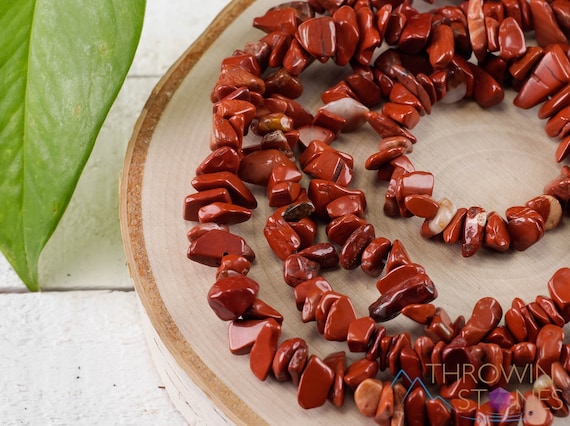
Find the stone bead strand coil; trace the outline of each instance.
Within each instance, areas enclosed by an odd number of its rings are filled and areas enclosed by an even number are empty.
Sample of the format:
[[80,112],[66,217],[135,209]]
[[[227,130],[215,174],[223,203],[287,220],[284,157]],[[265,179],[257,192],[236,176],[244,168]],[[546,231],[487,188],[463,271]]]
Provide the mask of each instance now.
[[[206,297],[217,317],[228,322],[229,349],[233,354],[249,354],[251,371],[260,380],[292,381],[297,385],[299,406],[309,410],[328,402],[340,408],[346,395],[352,395],[360,412],[380,424],[504,424],[521,419],[524,424],[551,424],[554,416],[567,416],[570,402],[570,345],[564,342],[564,326],[570,319],[570,268],[559,268],[547,283],[548,297],[540,295],[529,304],[516,297],[506,310],[492,296],[478,300],[470,317],[450,318],[443,307],[436,307],[437,289],[423,266],[411,260],[402,242],[376,235],[375,226],[364,219],[367,203],[364,192],[350,187],[354,174],[354,158],[331,145],[338,134],[369,124],[380,136],[378,148],[363,165],[385,183],[384,210],[385,215],[423,218],[420,234],[427,239],[461,244],[462,257],[470,257],[482,248],[501,252],[525,250],[541,239],[546,231],[556,228],[570,209],[570,166],[562,165],[560,174],[545,185],[543,194],[507,209],[504,216],[479,206],[456,207],[451,200],[433,198],[434,175],[414,168],[409,156],[417,139],[410,131],[437,103],[472,99],[484,109],[501,103],[507,86],[517,91],[514,105],[526,109],[541,105],[538,118],[546,120],[546,135],[559,140],[554,160],[562,164],[570,152],[570,64],[567,37],[570,33],[570,1],[510,0],[487,2],[472,0],[419,13],[409,1],[359,0],[311,0],[279,4],[252,21],[264,36],[225,57],[211,95],[213,106],[210,153],[198,166],[191,186],[197,191],[184,199],[184,220],[200,222],[189,230],[189,259],[216,268],[215,280]],[[348,365],[345,351],[317,357],[301,337],[280,341],[283,315],[258,298],[259,284],[247,276],[256,254],[242,237],[230,231],[231,225],[250,220],[258,203],[248,185],[265,186],[269,206],[274,208],[262,231],[274,255],[283,262],[283,280],[291,287],[303,322],[314,322],[325,339],[347,342],[348,351],[363,356]],[[380,297],[370,305],[368,315],[359,316],[349,297],[334,290],[321,272],[340,267],[350,271],[359,267],[375,281]],[[324,105],[313,114],[295,100],[304,92],[300,74],[315,61],[351,68],[349,75],[320,95]],[[505,378],[495,372],[531,366],[533,389],[526,393],[504,391]],[[390,335],[387,322],[401,313],[418,323],[424,333],[414,341],[408,332]],[[498,395],[492,400],[479,405],[472,397],[481,386]],[[433,398],[419,382],[438,387],[439,398]],[[380,381],[376,375],[387,370],[395,377],[391,382]],[[325,226],[327,242],[317,242],[318,226]],[[537,46],[527,45],[525,34],[533,31]],[[311,177],[306,187],[301,183],[304,176]],[[257,140],[254,144],[243,144],[246,138]]]

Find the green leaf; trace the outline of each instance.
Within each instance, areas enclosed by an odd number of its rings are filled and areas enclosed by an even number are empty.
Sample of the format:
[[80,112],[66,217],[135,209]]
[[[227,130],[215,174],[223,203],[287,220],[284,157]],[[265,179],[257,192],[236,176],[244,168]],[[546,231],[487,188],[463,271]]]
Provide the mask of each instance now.
[[90,1],[68,0],[2,0],[0,4],[0,123],[0,248],[15,270],[30,290],[38,290],[38,261],[42,250],[58,224],[69,202],[102,124],[123,83],[134,56],[142,27],[145,5],[145,0],[104,0]]

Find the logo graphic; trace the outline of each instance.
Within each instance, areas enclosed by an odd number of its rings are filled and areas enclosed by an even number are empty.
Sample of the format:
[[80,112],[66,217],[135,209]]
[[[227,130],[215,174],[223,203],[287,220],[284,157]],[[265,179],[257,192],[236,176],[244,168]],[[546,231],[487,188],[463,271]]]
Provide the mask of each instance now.
[[497,388],[489,393],[489,404],[492,409],[498,412],[505,411],[509,407],[511,399],[510,393],[506,390],[502,388]]

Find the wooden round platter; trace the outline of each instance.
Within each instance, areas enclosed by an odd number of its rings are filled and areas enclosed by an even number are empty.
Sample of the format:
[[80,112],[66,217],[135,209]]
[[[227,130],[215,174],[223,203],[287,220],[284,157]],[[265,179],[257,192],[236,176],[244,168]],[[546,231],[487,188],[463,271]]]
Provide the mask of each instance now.
[[[197,166],[208,153],[212,110],[209,95],[216,80],[221,60],[250,41],[259,39],[263,33],[251,27],[252,19],[278,3],[274,0],[235,0],[220,13],[200,38],[183,54],[156,86],[140,116],[127,151],[121,185],[121,227],[128,264],[142,308],[149,344],[157,367],[176,406],[189,422],[253,424],[344,424],[364,420],[348,396],[341,410],[329,405],[305,411],[296,402],[296,388],[290,383],[279,383],[270,377],[262,383],[250,373],[248,356],[232,356],[227,345],[227,325],[217,318],[206,302],[206,293],[214,281],[215,269],[187,260],[187,230],[194,225],[181,219],[184,196],[194,192],[190,184]],[[508,91],[504,103],[485,111],[469,100],[449,105],[439,104],[412,131],[419,138],[410,157],[417,169],[433,172],[435,179],[434,197],[447,197],[457,205],[467,207],[478,205],[502,215],[508,206],[521,205],[541,192],[545,184],[559,174],[560,165],[554,162],[556,143],[547,137],[534,109],[523,111],[512,106],[513,93]],[[375,151],[379,138],[370,128],[339,136],[333,147],[355,156],[355,179],[351,186],[365,191],[368,203],[366,219],[375,225],[376,235],[402,241],[412,260],[423,265],[440,293],[434,304],[444,307],[453,319],[462,314],[468,318],[476,301],[483,296],[494,296],[506,310],[515,296],[529,303],[539,294],[547,295],[546,283],[557,269],[569,265],[570,227],[564,223],[526,251],[500,254],[483,249],[470,258],[461,258],[459,246],[423,239],[419,233],[421,219],[388,218],[382,213],[386,184],[376,181],[374,173],[363,169],[364,160]],[[257,256],[249,276],[261,285],[259,297],[280,311],[285,318],[282,338],[303,337],[309,344],[310,352],[322,357],[347,348],[345,344],[325,341],[313,323],[302,324],[291,289],[282,281],[281,262],[272,254],[261,231],[272,209],[267,206],[263,188],[251,188],[260,203],[251,220],[231,228],[249,242]],[[360,317],[368,314],[367,307],[379,297],[373,280],[358,269],[351,271],[338,270],[323,273],[335,290],[350,296]],[[321,91],[338,82],[349,70],[315,62],[302,76],[305,90],[301,102],[314,112],[319,107]],[[399,317],[385,324],[390,335],[401,332],[420,333],[422,328],[405,318]],[[352,362],[363,355],[347,353]]]

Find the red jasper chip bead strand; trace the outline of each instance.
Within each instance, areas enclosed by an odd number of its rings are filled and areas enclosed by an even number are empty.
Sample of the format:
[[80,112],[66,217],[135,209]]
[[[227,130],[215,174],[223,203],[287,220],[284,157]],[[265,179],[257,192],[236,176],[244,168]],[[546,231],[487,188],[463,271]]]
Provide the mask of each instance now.
[[[527,109],[542,103],[538,118],[547,119],[546,135],[561,139],[555,161],[562,162],[570,151],[570,62],[567,55],[568,7],[561,1],[482,2],[474,0],[420,14],[409,2],[308,0],[277,5],[252,23],[267,34],[222,60],[220,75],[211,94],[213,108],[210,153],[198,166],[192,185],[198,192],[185,198],[184,219],[201,222],[188,231],[190,259],[217,268],[215,281],[208,293],[208,302],[217,316],[229,324],[229,347],[233,354],[249,354],[251,370],[262,381],[271,374],[279,381],[291,380],[298,385],[298,402],[304,409],[320,406],[328,400],[341,407],[349,389],[360,411],[378,423],[471,424],[465,419],[522,418],[525,424],[551,424],[553,415],[567,415],[570,398],[570,347],[564,343],[564,326],[570,319],[570,268],[561,268],[548,283],[549,297],[539,296],[529,304],[516,297],[505,314],[495,298],[479,299],[470,318],[451,319],[444,309],[431,304],[438,294],[424,267],[411,261],[401,241],[376,236],[374,226],[365,220],[366,200],[363,191],[348,188],[355,174],[353,157],[329,146],[336,136],[367,123],[381,136],[378,151],[369,157],[364,167],[377,171],[378,180],[387,181],[384,210],[388,216],[423,217],[421,235],[429,239],[439,234],[447,244],[461,241],[462,256],[472,256],[482,246],[501,251],[526,249],[559,224],[570,200],[570,169],[563,165],[560,175],[547,184],[542,195],[505,211],[506,219],[481,207],[457,208],[449,199],[433,199],[434,176],[428,172],[415,170],[408,156],[417,140],[410,131],[437,101],[452,102],[469,97],[485,108],[503,101],[503,87],[510,86],[518,91],[514,105]],[[282,314],[258,298],[259,284],[246,276],[256,255],[243,238],[231,232],[228,226],[248,220],[258,203],[247,184],[265,186],[269,205],[277,209],[267,220],[263,232],[274,254],[283,261],[283,280],[292,288],[303,322],[314,321],[326,340],[346,341],[350,352],[365,354],[362,358],[348,364],[345,351],[322,358],[310,353],[306,341],[297,337],[280,342]],[[531,394],[510,393],[509,405],[498,408],[462,398],[482,386],[491,390],[506,384],[481,369],[490,365],[498,369],[526,365],[551,374],[536,381]],[[358,316],[348,296],[336,292],[320,272],[337,266],[350,270],[358,267],[378,281],[379,299],[370,306],[368,316]],[[304,90],[298,75],[315,60],[351,66],[353,73],[321,95],[324,105],[313,115],[295,100]],[[424,334],[413,342],[408,332],[390,336],[383,323],[402,313],[423,326]],[[428,398],[423,387],[408,389],[415,378],[434,382],[445,400]],[[453,381],[444,371],[466,365],[473,366],[478,374],[459,375]],[[377,372],[388,370],[394,376],[403,371],[404,379],[393,383],[377,380]],[[315,242],[318,224],[325,221],[328,242]],[[250,131],[259,138],[259,144],[244,146],[243,140]],[[526,46],[524,33],[533,30],[538,46]],[[300,184],[304,173],[312,178],[307,189]],[[376,50],[385,43],[389,46],[373,60]],[[473,53],[478,64],[467,61]],[[296,167],[295,149],[300,153]]]

